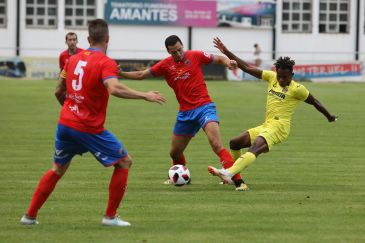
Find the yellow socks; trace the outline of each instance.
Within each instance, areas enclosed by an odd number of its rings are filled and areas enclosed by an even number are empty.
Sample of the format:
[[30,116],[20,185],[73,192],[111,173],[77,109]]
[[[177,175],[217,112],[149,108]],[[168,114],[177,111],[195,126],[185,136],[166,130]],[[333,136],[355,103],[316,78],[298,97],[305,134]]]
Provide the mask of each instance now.
[[241,156],[237,159],[233,165],[233,166],[226,170],[228,171],[234,175],[241,172],[243,170],[251,164],[256,158],[256,157],[253,153],[249,152],[247,152]]
[[235,162],[241,155],[242,155],[241,150],[232,150],[231,148],[230,152]]

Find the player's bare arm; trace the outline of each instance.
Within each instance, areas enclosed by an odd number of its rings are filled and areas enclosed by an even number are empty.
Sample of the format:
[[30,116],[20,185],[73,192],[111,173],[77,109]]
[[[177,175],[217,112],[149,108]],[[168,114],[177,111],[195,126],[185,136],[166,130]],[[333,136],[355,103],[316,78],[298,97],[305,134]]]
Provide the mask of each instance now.
[[148,69],[141,71],[136,71],[126,72],[120,69],[118,73],[120,77],[135,80],[142,80],[147,78],[152,77],[152,75]]
[[215,37],[213,41],[215,47],[218,49],[230,59],[236,61],[239,69],[240,68],[243,71],[259,79],[262,79],[262,70],[259,69],[253,66],[251,66],[246,62],[238,57],[230,51],[228,49],[221,40],[217,37]]
[[217,55],[215,55],[214,58],[213,63],[215,63],[223,65],[231,70],[236,69],[237,67],[237,62],[235,60],[231,60],[228,58],[223,56]]
[[66,98],[66,80],[65,78],[60,76],[55,90],[55,95],[58,101],[61,105],[63,105]]
[[307,103],[311,105],[312,105],[327,118],[329,122],[333,122],[337,120],[338,117],[337,116],[332,114],[316,99],[313,95],[309,94],[308,98],[304,101]]
[[165,103],[166,101],[165,97],[162,95],[157,91],[142,92],[134,90],[119,82],[118,79],[115,78],[105,79],[104,84],[108,90],[108,92],[112,95],[120,98],[131,99],[143,99],[150,102],[155,102],[161,104]]

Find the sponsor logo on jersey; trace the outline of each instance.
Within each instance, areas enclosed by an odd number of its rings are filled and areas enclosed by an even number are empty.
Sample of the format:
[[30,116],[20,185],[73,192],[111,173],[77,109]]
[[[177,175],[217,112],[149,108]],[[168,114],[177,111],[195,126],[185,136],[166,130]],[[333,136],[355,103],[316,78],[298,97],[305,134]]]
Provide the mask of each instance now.
[[285,99],[285,94],[281,93],[282,92],[277,92],[271,89],[269,90],[269,94],[274,95],[282,99]]

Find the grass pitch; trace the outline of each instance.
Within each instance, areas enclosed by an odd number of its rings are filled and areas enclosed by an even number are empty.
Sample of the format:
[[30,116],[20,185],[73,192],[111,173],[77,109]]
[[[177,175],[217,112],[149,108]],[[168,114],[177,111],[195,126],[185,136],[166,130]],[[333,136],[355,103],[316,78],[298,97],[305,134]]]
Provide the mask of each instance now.
[[[130,87],[141,90],[160,90],[168,99],[168,104],[161,106],[139,100],[124,100],[111,97],[106,127],[121,140],[135,161],[130,172],[128,189],[119,211],[122,218],[133,223],[131,228],[109,228],[101,226],[101,219],[107,203],[108,185],[112,169],[103,168],[90,154],[75,157],[68,171],[58,184],[55,191],[40,211],[38,218],[40,226],[21,226],[18,221],[28,207],[31,197],[41,175],[52,166],[54,135],[60,108],[53,94],[56,81],[1,80],[0,82],[0,219],[0,242],[297,242],[365,242],[365,159],[364,94],[365,84],[323,84],[305,83],[306,87],[332,112],[339,115],[339,121],[331,125],[315,108],[304,103],[300,104],[294,116],[291,133],[287,141],[277,146],[268,154],[262,155],[244,173],[251,190],[247,192],[235,192],[231,186],[218,185],[218,180],[207,173],[207,165],[218,165],[218,159],[209,147],[205,134],[201,131],[192,141],[186,151],[187,164],[192,175],[192,185],[180,187],[162,185],[171,162],[168,153],[171,134],[178,106],[173,93],[163,81],[130,81],[124,82]],[[207,82],[210,94],[216,104],[221,121],[221,134],[226,147],[230,138],[263,122],[266,98],[264,82]]]

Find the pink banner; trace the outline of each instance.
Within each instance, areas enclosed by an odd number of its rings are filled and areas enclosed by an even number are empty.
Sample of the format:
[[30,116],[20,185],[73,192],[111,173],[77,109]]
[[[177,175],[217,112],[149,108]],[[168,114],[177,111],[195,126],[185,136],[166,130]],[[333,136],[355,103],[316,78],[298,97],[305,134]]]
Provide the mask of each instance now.
[[217,6],[215,1],[177,1],[178,13],[178,22],[177,20],[178,25],[188,26],[211,27],[216,27],[217,23],[216,18],[216,12]]

